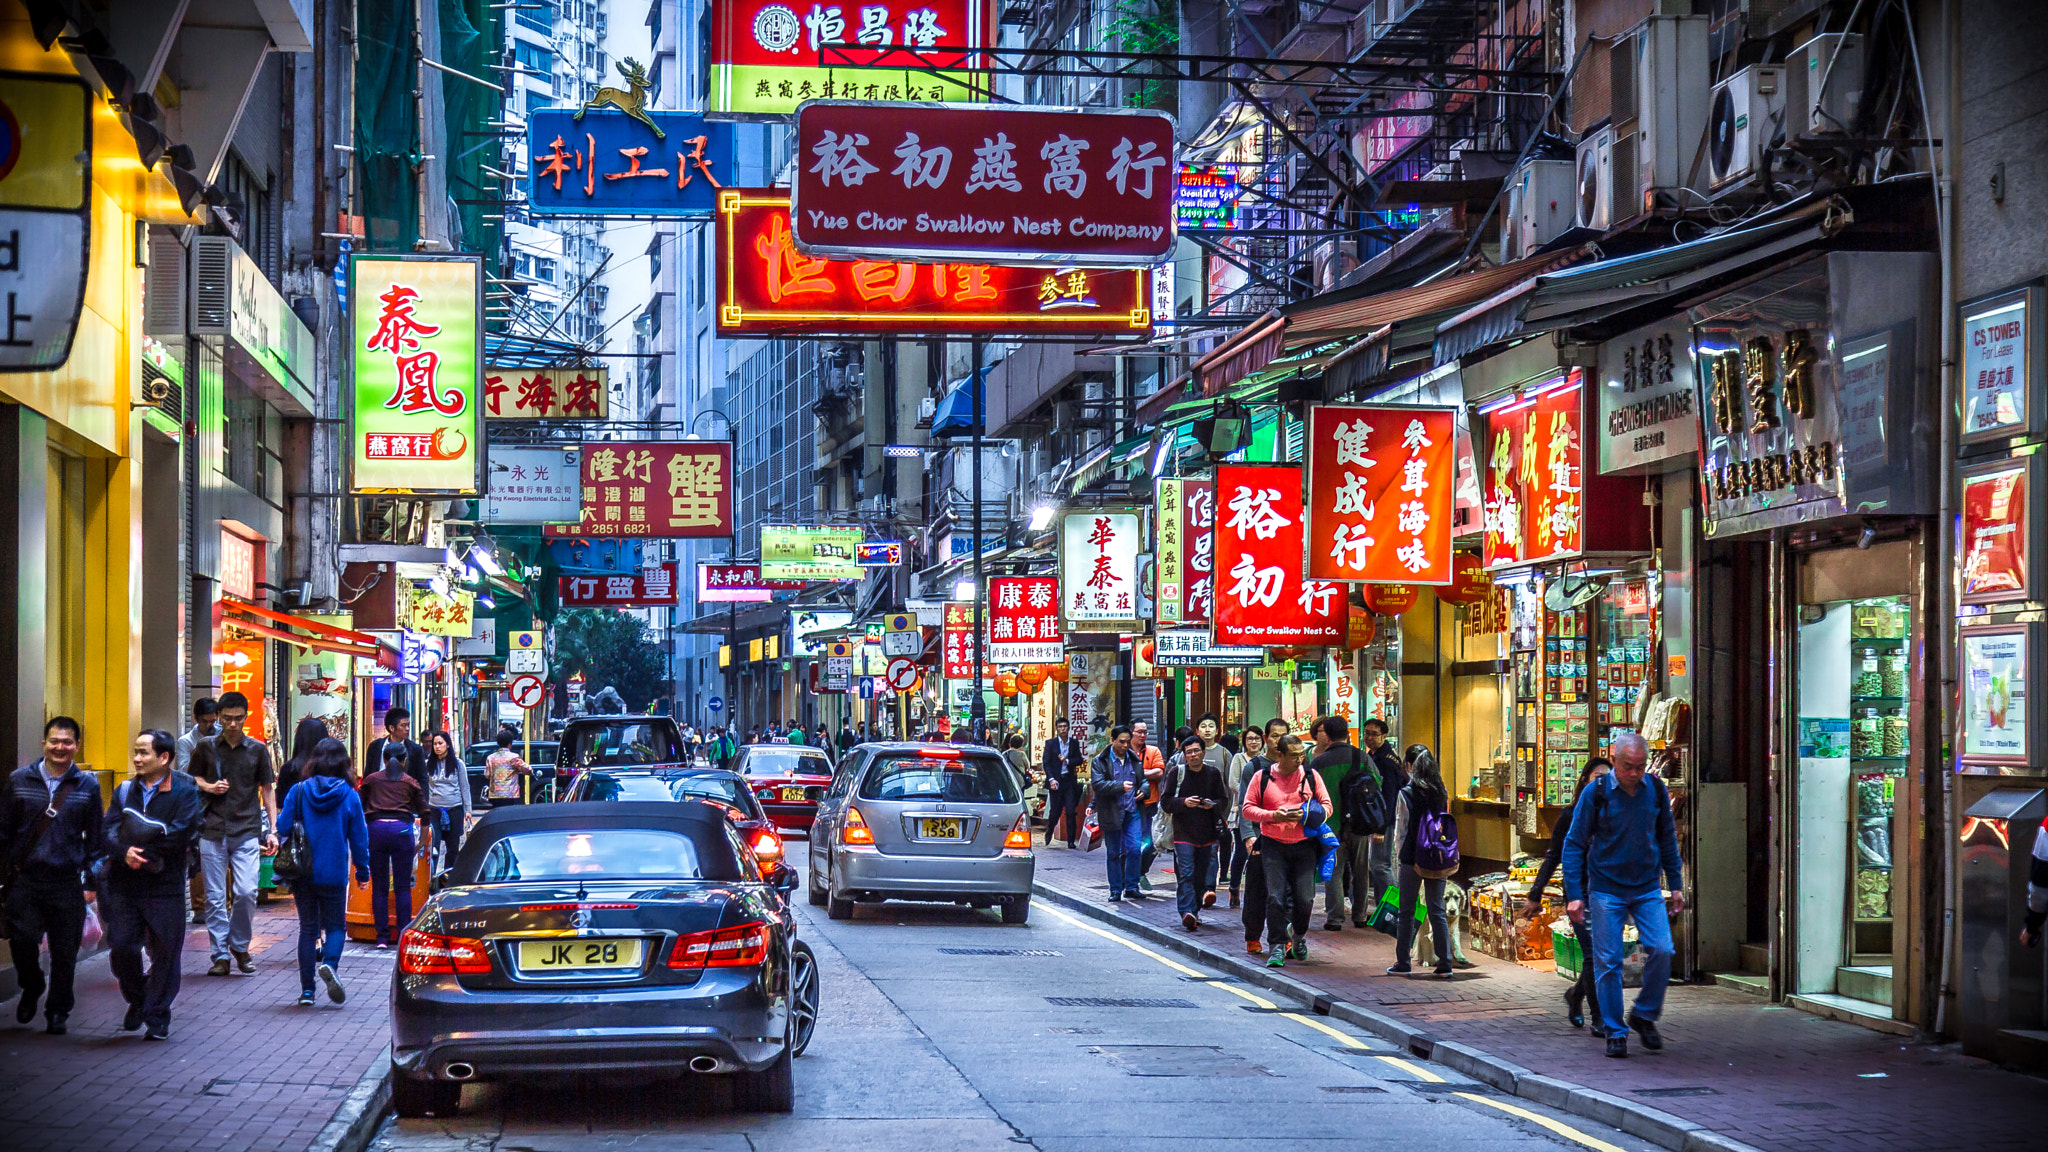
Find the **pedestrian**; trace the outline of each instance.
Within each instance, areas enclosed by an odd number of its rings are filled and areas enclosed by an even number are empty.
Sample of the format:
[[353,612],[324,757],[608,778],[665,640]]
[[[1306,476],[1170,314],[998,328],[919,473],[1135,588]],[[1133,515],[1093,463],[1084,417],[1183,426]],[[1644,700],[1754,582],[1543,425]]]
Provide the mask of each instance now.
[[1193,931],[1200,927],[1199,910],[1214,905],[1213,879],[1217,846],[1221,838],[1221,819],[1232,798],[1224,772],[1207,757],[1209,749],[1200,736],[1192,736],[1183,743],[1179,767],[1170,773],[1162,790],[1162,803],[1171,816],[1177,903],[1184,929]]
[[346,934],[346,888],[351,870],[359,888],[370,881],[367,829],[360,798],[347,781],[351,768],[348,752],[339,740],[328,738],[316,746],[310,765],[311,775],[292,788],[280,810],[278,827],[281,835],[289,835],[293,827],[303,827],[311,856],[310,876],[301,877],[292,890],[299,921],[298,961],[302,991],[297,1001],[300,1006],[313,1006],[316,974],[334,1003],[343,1003],[347,994],[337,975]]
[[[1590,1005],[1596,1026],[1602,1019],[1592,964],[1591,932],[1586,924],[1575,922],[1571,927],[1579,945],[1581,960],[1577,978],[1564,995],[1568,1019],[1574,1028],[1583,1027],[1586,1019],[1585,1006]],[[1566,835],[1553,835],[1544,859],[1524,901],[1522,913],[1525,918],[1533,918],[1540,912],[1542,895],[1561,863]],[[1578,806],[1586,794],[1588,783],[1611,772],[1611,762],[1603,757],[1592,757],[1585,763],[1573,801],[1557,826],[1568,831]]]
[[[395,744],[386,747],[383,770],[365,776],[358,788],[367,824],[372,891],[372,914],[376,933],[375,948],[391,948],[397,934],[411,921],[411,894],[416,855],[415,820],[424,820],[429,812],[424,792],[406,771],[406,751]],[[389,897],[394,887],[397,895],[397,919],[395,929],[389,917]]]
[[193,751],[199,742],[212,738],[218,731],[217,721],[218,703],[213,697],[203,697],[192,704],[193,725],[178,737],[176,751],[176,770],[189,773]]
[[486,758],[485,771],[485,788],[491,807],[525,803],[524,785],[532,776],[531,767],[511,748],[517,735],[509,726],[500,729],[496,737],[497,749]]
[[365,777],[381,770],[385,760],[384,752],[387,746],[403,746],[407,753],[406,771],[420,786],[423,793],[426,789],[425,753],[420,744],[410,739],[411,719],[409,711],[401,706],[387,709],[385,716],[386,735],[371,742],[366,750],[362,773]]
[[[1408,782],[1407,773],[1388,738],[1389,730],[1386,720],[1369,716],[1361,725],[1366,750],[1379,774],[1384,811],[1390,815],[1396,810],[1399,792]],[[1372,835],[1369,871],[1371,884],[1370,901],[1366,907],[1353,909],[1353,924],[1364,928],[1391,885],[1393,874],[1393,846],[1387,831]]]
[[2043,935],[2044,922],[2048,922],[2048,832],[2037,828],[2029,856],[2028,882],[2026,892],[2027,907],[2018,941],[2023,947],[2032,948],[2039,946]]
[[[1203,745],[1202,760],[1226,781],[1232,752],[1223,745],[1220,723],[1214,715],[1206,713],[1194,725],[1193,734]],[[1203,907],[1210,907],[1215,904],[1221,872],[1226,863],[1225,857],[1229,850],[1229,843],[1220,830],[1216,851],[1210,855],[1207,868],[1203,876]],[[1231,793],[1226,792],[1226,801]]]
[[857,743],[853,729],[850,722],[842,721],[842,725],[838,735],[836,748],[839,759],[843,759],[846,755]]
[[[122,1031],[146,1028],[144,1040],[161,1041],[168,1039],[171,1007],[181,984],[181,956],[185,934],[187,858],[194,855],[206,804],[191,775],[174,770],[176,740],[165,730],[147,730],[137,737],[132,752],[133,778],[116,787],[104,831],[104,868],[100,904],[109,951],[109,966],[127,1004]],[[145,949],[150,960],[146,976],[143,963]]]
[[1304,770],[1304,744],[1297,736],[1283,735],[1273,745],[1278,760],[1250,780],[1240,814],[1261,826],[1260,853],[1267,889],[1267,928],[1270,951],[1268,966],[1282,968],[1287,958],[1307,959],[1306,937],[1311,918],[1320,844],[1308,838],[1304,823],[1311,802],[1327,813],[1331,802],[1319,776]]
[[1431,816],[1447,813],[1449,796],[1434,756],[1424,744],[1411,745],[1404,757],[1411,780],[1397,798],[1392,837],[1398,846],[1397,857],[1399,864],[1396,963],[1387,970],[1390,975],[1411,973],[1410,956],[1415,926],[1414,913],[1419,890],[1424,900],[1437,962],[1433,974],[1446,979],[1454,975],[1448,921],[1444,904],[1445,881],[1455,868],[1445,871],[1430,866],[1428,861],[1418,862],[1418,844],[1422,828]]
[[1350,726],[1344,717],[1332,715],[1317,718],[1310,727],[1320,750],[1308,766],[1323,782],[1334,803],[1327,823],[1340,839],[1340,852],[1329,879],[1324,882],[1325,931],[1340,931],[1345,923],[1348,902],[1353,918],[1362,926],[1368,913],[1370,837],[1349,826],[1344,801],[1347,784],[1360,774],[1370,777],[1370,784],[1377,796],[1380,781],[1371,759],[1350,743]]
[[1054,721],[1054,733],[1041,750],[1040,768],[1047,781],[1048,801],[1046,816],[1046,846],[1050,847],[1057,835],[1063,835],[1069,848],[1076,848],[1081,818],[1081,797],[1076,770],[1082,758],[1079,741],[1071,737],[1068,720],[1061,718]]
[[[1242,817],[1240,812],[1245,788],[1251,775],[1271,763],[1264,755],[1266,745],[1263,729],[1247,728],[1239,736],[1239,752],[1231,759],[1226,779],[1235,802],[1230,806],[1227,823],[1236,845],[1228,868],[1229,908],[1239,908],[1246,876],[1258,869],[1248,867],[1257,835],[1257,827]],[[1263,923],[1263,894],[1259,901],[1259,919]]]
[[427,741],[428,765],[428,785],[426,793],[429,820],[445,866],[459,850],[468,818],[473,814],[474,806],[467,769],[457,752],[452,736],[446,730],[430,733]]
[[[38,1000],[45,995],[46,1033],[62,1036],[75,1001],[74,978],[88,904],[96,898],[90,876],[103,849],[103,810],[97,777],[75,765],[83,734],[78,721],[62,714],[45,722],[41,758],[11,773],[0,801],[0,859],[8,933],[20,994],[15,1017],[24,1026],[33,1019]],[[39,955],[46,938],[51,968],[46,982]]]
[[[1674,950],[1668,915],[1684,908],[1682,865],[1668,793],[1661,778],[1651,777],[1645,786],[1649,746],[1639,733],[1623,732],[1611,741],[1612,772],[1593,781],[1576,804],[1561,860],[1569,917],[1574,924],[1590,922],[1597,996],[1610,1057],[1626,1058],[1629,1029],[1637,1031],[1645,1048],[1659,1051],[1664,1043],[1657,1028]],[[1634,922],[1644,960],[1642,983],[1632,1008],[1623,1016],[1622,972],[1624,920]],[[1670,886],[1669,913],[1660,886],[1660,875]]]
[[213,959],[208,975],[225,977],[230,974],[230,958],[243,975],[255,972],[249,949],[253,934],[253,917],[262,856],[275,853],[275,769],[266,743],[246,737],[244,728],[251,709],[245,694],[232,690],[219,697],[219,732],[213,739],[195,746],[191,772],[208,808],[201,824],[200,856],[207,898],[207,925]]
[[[1265,931],[1268,897],[1260,848],[1260,825],[1241,814],[1245,799],[1253,779],[1273,763],[1263,755],[1266,747],[1263,729],[1247,729],[1244,738],[1245,748],[1252,749],[1256,738],[1256,754],[1246,759],[1234,791],[1235,801],[1232,810],[1237,819],[1241,847],[1239,865],[1242,869],[1243,883],[1242,921],[1248,954],[1261,955],[1264,951],[1262,940]],[[1237,880],[1233,876],[1232,906],[1238,905]]]
[[1136,871],[1137,885],[1141,892],[1149,892],[1152,887],[1149,875],[1157,856],[1155,829],[1159,807],[1159,786],[1165,770],[1164,755],[1148,741],[1149,727],[1143,720],[1131,724],[1131,751],[1140,760],[1143,782],[1137,791],[1140,817],[1140,855]]
[[1116,902],[1140,896],[1137,870],[1142,846],[1142,834],[1139,792],[1144,782],[1142,763],[1132,749],[1132,728],[1119,724],[1112,729],[1110,741],[1091,763],[1091,782],[1095,811],[1107,854],[1110,902]]
[[295,727],[288,760],[278,768],[273,794],[280,798],[289,792],[291,786],[304,776],[313,748],[329,735],[324,720],[309,716],[301,719]]

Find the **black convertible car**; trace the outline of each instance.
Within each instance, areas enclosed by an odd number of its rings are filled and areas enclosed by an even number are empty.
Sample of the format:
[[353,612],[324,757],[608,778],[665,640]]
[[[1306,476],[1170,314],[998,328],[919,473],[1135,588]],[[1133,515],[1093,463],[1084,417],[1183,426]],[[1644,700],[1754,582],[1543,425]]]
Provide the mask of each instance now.
[[801,962],[786,894],[796,883],[793,870],[777,866],[766,882],[750,847],[720,807],[696,801],[553,804],[492,809],[475,825],[437,891],[402,935],[392,993],[393,1103],[401,1117],[453,1114],[463,1081],[615,1070],[657,1075],[691,1073],[733,1076],[736,1104],[754,1111],[789,1111],[793,1106],[792,1059],[807,1041],[816,1013],[816,965]]

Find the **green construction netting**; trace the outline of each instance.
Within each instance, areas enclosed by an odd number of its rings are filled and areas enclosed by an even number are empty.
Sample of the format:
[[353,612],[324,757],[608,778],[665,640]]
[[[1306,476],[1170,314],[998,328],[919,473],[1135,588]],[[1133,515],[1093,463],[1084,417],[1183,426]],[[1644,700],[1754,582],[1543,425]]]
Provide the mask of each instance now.
[[[501,247],[502,221],[483,218],[504,212],[501,205],[461,202],[489,200],[504,195],[500,182],[485,175],[483,167],[498,164],[500,138],[489,123],[502,120],[503,95],[459,77],[442,76],[446,117],[446,142],[443,146],[451,159],[447,169],[449,194],[453,198],[461,235],[453,239],[458,250],[485,253],[488,264],[494,263]],[[494,11],[491,0],[440,0],[441,61],[473,77],[488,78],[493,46],[502,43],[501,11]]]
[[417,109],[413,91],[415,80],[415,0],[357,0],[358,49],[355,101],[355,156],[358,199],[370,249],[384,252],[413,250],[419,237],[416,162],[421,153]]

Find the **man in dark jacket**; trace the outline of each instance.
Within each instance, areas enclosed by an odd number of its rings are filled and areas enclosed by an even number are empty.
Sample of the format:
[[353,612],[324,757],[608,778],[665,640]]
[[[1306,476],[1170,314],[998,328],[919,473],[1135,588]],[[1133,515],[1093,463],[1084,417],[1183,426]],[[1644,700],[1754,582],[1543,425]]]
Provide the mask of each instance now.
[[1348,721],[1340,715],[1318,717],[1310,728],[1321,749],[1307,766],[1323,780],[1333,808],[1326,822],[1340,837],[1340,853],[1330,879],[1324,883],[1326,919],[1325,930],[1342,930],[1348,898],[1354,925],[1363,927],[1369,917],[1370,862],[1369,858],[1370,836],[1349,827],[1343,799],[1347,782],[1357,772],[1373,775],[1375,788],[1379,783],[1374,760],[1351,743]]
[[1110,900],[1117,903],[1128,897],[1137,899],[1140,893],[1138,878],[1143,829],[1137,794],[1144,784],[1143,765],[1131,748],[1132,733],[1128,726],[1119,725],[1112,729],[1110,743],[1096,756],[1090,768],[1094,805],[1107,853]]
[[1047,781],[1046,842],[1048,846],[1053,842],[1055,830],[1064,817],[1068,848],[1077,848],[1083,803],[1076,772],[1084,759],[1080,741],[1071,737],[1069,725],[1065,719],[1055,720],[1054,736],[1045,743],[1041,757],[1041,768]]
[[[76,719],[58,715],[45,723],[42,758],[12,773],[0,798],[0,864],[12,877],[6,888],[11,948],[21,993],[16,1013],[19,1024],[32,1021],[38,1001],[47,990],[46,1032],[61,1036],[75,1001],[73,984],[88,900],[93,899],[90,875],[103,849],[103,806],[96,776],[79,769],[75,762],[82,731]],[[47,982],[41,967],[39,949],[47,935],[51,969]]]
[[385,764],[384,751],[387,744],[403,745],[407,752],[406,771],[420,786],[423,794],[427,791],[428,783],[425,754],[420,744],[410,739],[411,721],[409,710],[396,706],[385,713],[386,735],[370,742],[366,751],[362,775],[367,776],[382,770]]
[[[1360,725],[1366,751],[1378,773],[1385,810],[1390,816],[1395,811],[1399,793],[1408,784],[1409,776],[1399,756],[1390,743],[1387,721],[1377,717],[1369,717]],[[1372,836],[1369,863],[1370,901],[1366,908],[1353,908],[1353,925],[1364,927],[1393,881],[1393,847],[1388,842],[1388,836],[1383,832]]]
[[1232,798],[1222,771],[1208,761],[1203,738],[1193,735],[1184,742],[1177,764],[1168,771],[1160,801],[1171,817],[1178,912],[1187,931],[1200,927],[1199,912],[1205,901],[1213,905],[1214,895],[1207,885],[1220,836],[1221,818]]
[[[129,1032],[147,1026],[145,1040],[167,1040],[170,1009],[180,985],[187,861],[194,853],[205,804],[192,776],[172,770],[176,743],[167,731],[151,730],[138,735],[132,755],[135,777],[116,787],[105,830],[105,869],[101,906],[110,954],[109,963],[128,1006],[121,1028]],[[142,957],[146,946],[151,965],[145,978]]]

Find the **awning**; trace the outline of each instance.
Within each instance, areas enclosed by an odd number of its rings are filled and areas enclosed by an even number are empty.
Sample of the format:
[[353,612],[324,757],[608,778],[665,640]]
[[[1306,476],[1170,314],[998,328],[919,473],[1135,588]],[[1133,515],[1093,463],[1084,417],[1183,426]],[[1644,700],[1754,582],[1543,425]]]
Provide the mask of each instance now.
[[1287,386],[1305,378],[1319,375],[1329,363],[1346,354],[1355,345],[1366,341],[1341,340],[1328,342],[1274,360],[1263,369],[1244,378],[1220,394],[1186,399],[1165,408],[1154,425],[1160,429],[1175,428],[1212,415],[1225,404],[1235,403],[1250,407],[1282,402],[1289,398],[1284,393]]
[[1282,334],[1287,322],[1278,312],[1269,312],[1260,319],[1231,337],[1194,362],[1190,369],[1203,395],[1212,396],[1268,365],[1281,354],[1283,346]]
[[933,439],[970,437],[974,434],[977,404],[984,424],[987,417],[985,390],[986,377],[993,367],[985,367],[955,382],[937,407],[930,435]]
[[275,611],[224,593],[221,600],[223,622],[237,628],[312,650],[331,652],[371,659],[392,670],[399,670],[403,661],[400,654],[380,643],[375,636]]
[[1438,313],[1455,313],[1533,276],[1593,258],[1594,248],[1581,246],[1446,278],[1395,291],[1355,298],[1320,302],[1314,299],[1289,307],[1284,342],[1290,350],[1342,337],[1355,337]]
[[1671,296],[1683,296],[1689,288],[1737,272],[1832,235],[1854,222],[1854,214],[1842,198],[1830,196],[1813,200],[1766,222],[1655,251],[1534,275],[1506,287],[1438,325],[1433,356],[1438,366],[1497,342],[1596,321]]

